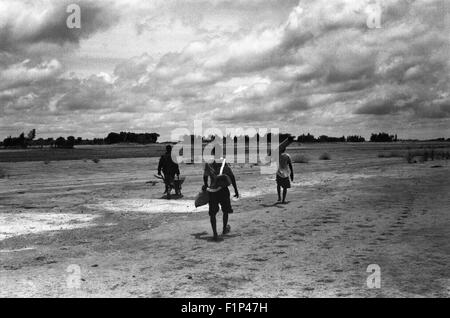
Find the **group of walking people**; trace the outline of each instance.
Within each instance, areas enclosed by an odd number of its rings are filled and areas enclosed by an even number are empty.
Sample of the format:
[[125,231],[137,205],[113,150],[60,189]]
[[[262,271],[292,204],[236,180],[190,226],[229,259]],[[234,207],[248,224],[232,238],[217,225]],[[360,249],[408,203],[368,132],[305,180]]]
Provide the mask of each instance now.
[[[228,186],[232,186],[234,190],[234,198],[238,199],[240,196],[236,182],[236,179],[230,165],[224,161],[220,163],[218,158],[210,162],[205,163],[203,175],[203,185],[202,190],[208,192],[209,203],[209,213],[213,234],[213,240],[219,240],[219,236],[217,230],[217,221],[216,217],[221,208],[223,215],[223,228],[222,235],[228,234],[231,230],[229,223],[229,214],[234,213],[231,203],[231,194]],[[181,196],[181,189],[179,165],[172,160],[172,146],[168,145],[166,148],[166,152],[160,159],[158,167],[158,174],[164,181],[166,198],[171,199],[171,190],[175,190],[177,196]],[[279,152],[279,159],[276,176],[277,191],[279,204],[287,204],[286,198],[288,189],[291,188],[291,183],[294,179],[294,173],[290,155],[286,153],[286,147],[280,147]]]

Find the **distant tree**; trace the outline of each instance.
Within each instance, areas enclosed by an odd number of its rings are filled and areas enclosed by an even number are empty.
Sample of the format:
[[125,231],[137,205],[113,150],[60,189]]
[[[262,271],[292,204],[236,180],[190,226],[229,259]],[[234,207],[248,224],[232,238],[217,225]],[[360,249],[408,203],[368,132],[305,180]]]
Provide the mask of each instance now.
[[11,147],[12,143],[12,137],[10,136],[6,138],[3,141],[3,146],[4,148],[8,148]]
[[36,129],[33,129],[28,133],[27,138],[30,142],[31,141],[35,139],[36,135]]
[[48,138],[45,140],[45,144],[49,146],[51,147],[49,148],[53,148],[55,146],[55,142],[53,138]]
[[282,133],[279,135],[279,139],[280,143],[285,141],[288,140],[289,142],[293,142],[295,139],[291,134],[287,133]]
[[300,136],[298,136],[297,141],[301,143],[313,143],[317,141],[314,136],[309,133],[306,135],[304,134]]
[[39,138],[36,142],[39,147],[42,148],[43,148],[45,144],[45,140],[43,138]]
[[128,143],[132,143],[147,144],[156,143],[160,135],[156,133],[148,133],[138,134],[127,132],[122,132],[118,134],[118,133],[111,132],[105,139],[105,143],[107,144]]
[[22,148],[26,148],[27,146],[26,139],[24,133],[22,133],[19,137],[17,143],[18,141],[18,145]]
[[347,142],[364,142],[366,141],[365,138],[360,136],[355,135],[353,136],[348,136],[346,139]]
[[330,143],[345,142],[346,140],[345,136],[339,137],[331,137],[324,135],[323,135],[318,138],[318,142],[325,143]]
[[55,144],[56,148],[65,148],[66,142],[65,138],[64,137],[60,137],[56,139]]
[[112,132],[106,137],[105,142],[107,144],[116,144],[122,142],[122,140],[121,135],[113,132]]
[[75,144],[75,137],[71,136],[70,135],[67,139],[66,143],[64,148],[71,149],[73,149]]
[[389,135],[388,133],[381,132],[383,133],[373,134],[371,136],[370,141],[373,142],[392,142],[397,140],[397,137],[393,135]]

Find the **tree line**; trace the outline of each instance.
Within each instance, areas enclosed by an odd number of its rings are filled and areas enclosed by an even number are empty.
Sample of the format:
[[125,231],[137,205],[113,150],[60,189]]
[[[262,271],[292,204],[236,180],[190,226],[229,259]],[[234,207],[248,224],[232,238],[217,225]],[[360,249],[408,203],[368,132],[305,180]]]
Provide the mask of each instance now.
[[67,138],[63,137],[53,138],[42,138],[36,139],[36,130],[32,129],[26,136],[23,132],[17,137],[12,137],[10,136],[6,138],[0,143],[0,147],[5,148],[10,148],[25,149],[29,147],[37,147],[42,148],[46,147],[55,148],[71,149],[78,145],[107,145],[123,143],[150,144],[153,144],[157,142],[160,135],[156,133],[139,133],[123,132],[117,133],[111,132],[108,136],[104,138],[84,139],[81,137],[68,136]]
[[[157,143],[160,136],[158,133],[143,133],[121,132],[119,133],[111,132],[104,138],[84,139],[81,137],[70,136],[66,138],[62,137],[55,138],[42,138],[36,139],[36,130],[32,129],[28,134],[22,133],[17,137],[7,137],[0,144],[0,148],[19,148],[38,147],[42,148],[46,147],[71,149],[78,145],[109,145],[122,143],[151,144]],[[337,137],[332,137],[324,135],[317,137],[309,133],[297,136],[288,133],[279,135],[280,142],[288,139],[292,142],[296,141],[300,143],[343,143],[345,142],[358,143],[367,142],[363,136],[356,135]],[[398,136],[383,132],[371,134],[369,142],[395,142],[399,141]],[[185,140],[191,138],[192,143],[196,142],[208,143],[215,140],[214,136],[207,137],[190,135],[192,136],[185,136]],[[270,143],[273,135],[270,133],[264,136],[257,135],[252,137],[246,136],[239,137],[244,138],[246,143],[256,138],[257,143],[262,138],[266,138],[267,142]],[[238,137],[227,136],[229,137],[224,137],[224,141],[233,139],[234,143],[237,143]],[[427,141],[450,141],[450,138],[431,139]]]

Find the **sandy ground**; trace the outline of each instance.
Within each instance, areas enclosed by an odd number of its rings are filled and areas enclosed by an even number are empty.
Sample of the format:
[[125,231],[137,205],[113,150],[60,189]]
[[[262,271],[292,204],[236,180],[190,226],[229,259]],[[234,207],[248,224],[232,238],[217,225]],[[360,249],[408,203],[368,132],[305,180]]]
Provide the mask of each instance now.
[[[28,162],[1,164],[9,178],[0,179],[0,297],[8,297],[328,297],[448,297],[450,293],[450,195],[450,164],[445,160],[408,165],[403,158],[378,158],[379,149],[352,147],[329,149],[332,161],[317,160],[323,149],[291,149],[289,152],[307,154],[311,159],[309,164],[295,164],[296,180],[288,195],[289,205],[276,205],[276,190],[273,176],[260,174],[257,166],[242,165],[234,167],[242,197],[239,201],[233,202],[235,213],[230,218],[232,232],[219,243],[212,242],[207,210],[193,208],[193,199],[202,185],[202,167],[193,165],[180,167],[187,178],[183,191],[184,198],[169,202],[161,199],[163,188],[153,177],[157,159],[124,159],[102,160],[97,164],[90,161]],[[367,268],[372,263],[381,267],[381,289],[367,288]],[[80,270],[79,284],[73,285],[73,265]]]

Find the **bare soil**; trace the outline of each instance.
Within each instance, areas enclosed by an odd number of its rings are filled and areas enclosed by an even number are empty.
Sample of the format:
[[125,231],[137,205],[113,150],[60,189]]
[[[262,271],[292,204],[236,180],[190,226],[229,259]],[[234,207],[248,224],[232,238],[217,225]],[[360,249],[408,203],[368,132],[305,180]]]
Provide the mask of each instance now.
[[[380,152],[424,147],[424,144],[398,144],[392,145],[349,144],[345,145],[319,145],[290,147],[288,153],[305,155],[310,159],[308,163],[295,164],[296,179],[288,194],[289,205],[277,205],[274,175],[260,175],[260,167],[251,165],[233,165],[242,197],[232,204],[236,212],[229,217],[232,231],[219,242],[212,242],[207,208],[195,209],[192,201],[202,185],[202,167],[198,165],[185,165],[180,168],[186,179],[181,200],[167,201],[162,198],[163,186],[153,176],[157,166],[157,158],[103,159],[97,164],[89,160],[7,162],[0,165],[6,176],[0,180],[0,297],[379,297],[448,297],[450,293],[450,213],[450,164],[444,160],[408,164],[404,158],[378,158]],[[369,274],[365,271],[371,263],[381,267],[381,289],[368,289],[366,282]],[[70,265],[77,265],[81,270],[81,288],[74,288],[68,284]],[[331,161],[318,160],[324,152],[330,153]]]

